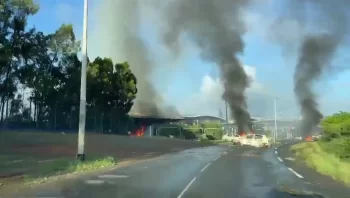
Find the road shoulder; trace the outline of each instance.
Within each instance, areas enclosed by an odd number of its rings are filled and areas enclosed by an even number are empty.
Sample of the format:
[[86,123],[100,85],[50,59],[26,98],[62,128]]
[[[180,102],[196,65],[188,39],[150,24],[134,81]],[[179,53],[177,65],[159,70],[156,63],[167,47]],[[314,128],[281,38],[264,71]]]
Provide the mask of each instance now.
[[340,182],[336,181],[330,177],[322,174],[311,168],[307,166],[305,162],[296,158],[294,154],[290,151],[290,147],[294,143],[287,143],[280,146],[276,149],[276,158],[283,163],[293,171],[297,174],[300,175],[305,184],[307,184],[318,191],[331,197],[338,197],[336,198],[347,197],[350,193],[350,188],[344,184]]

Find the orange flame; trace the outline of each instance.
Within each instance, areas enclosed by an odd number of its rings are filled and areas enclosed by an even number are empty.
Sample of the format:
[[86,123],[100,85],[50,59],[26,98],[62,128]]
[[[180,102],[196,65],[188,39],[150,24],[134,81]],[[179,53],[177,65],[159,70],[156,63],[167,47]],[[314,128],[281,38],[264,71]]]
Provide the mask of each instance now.
[[312,141],[313,141],[313,140],[312,136],[309,135],[305,137],[305,141],[309,142]]
[[144,135],[146,127],[145,126],[141,126],[143,127],[137,129],[129,135],[134,136],[140,137]]

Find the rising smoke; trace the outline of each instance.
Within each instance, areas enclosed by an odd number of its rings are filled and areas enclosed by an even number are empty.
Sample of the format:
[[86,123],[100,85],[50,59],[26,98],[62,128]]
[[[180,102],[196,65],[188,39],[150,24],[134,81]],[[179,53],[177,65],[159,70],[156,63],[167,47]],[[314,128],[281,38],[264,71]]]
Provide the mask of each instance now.
[[100,0],[98,3],[97,8],[93,14],[94,18],[94,23],[92,31],[92,46],[97,48],[100,56],[112,57],[114,62],[129,62],[132,71],[135,75],[137,79],[137,85],[138,91],[136,99],[132,108],[129,114],[148,116],[171,117],[176,117],[180,115],[174,107],[167,107],[162,99],[153,86],[151,81],[155,66],[154,63],[150,57],[149,50],[143,41],[140,37],[140,21],[143,16],[141,16],[142,0]]
[[308,25],[317,31],[313,33],[306,33],[302,41],[296,66],[294,76],[294,91],[300,106],[303,118],[301,126],[301,129],[305,136],[310,134],[314,128],[318,125],[323,116],[319,109],[317,101],[317,97],[312,88],[314,84],[327,68],[331,67],[331,63],[337,50],[342,42],[347,31],[348,19],[346,12],[350,2],[343,0],[336,1],[320,0],[312,0],[296,1],[292,0],[287,4],[286,11],[288,8],[287,14],[295,19],[304,26]]
[[249,79],[237,57],[237,55],[243,52],[244,44],[242,38],[244,31],[244,25],[241,18],[241,13],[248,1],[246,0],[171,0],[167,6],[164,13],[164,19],[167,23],[167,28],[164,34],[164,40],[165,44],[176,52],[180,51],[179,47],[180,37],[185,35],[190,40],[200,48],[200,52],[203,59],[209,61],[216,63],[220,69],[221,74],[225,90],[224,91],[223,98],[231,109],[232,115],[238,125],[239,130],[247,130],[248,124],[250,120],[250,116],[247,110],[245,91],[249,85]]

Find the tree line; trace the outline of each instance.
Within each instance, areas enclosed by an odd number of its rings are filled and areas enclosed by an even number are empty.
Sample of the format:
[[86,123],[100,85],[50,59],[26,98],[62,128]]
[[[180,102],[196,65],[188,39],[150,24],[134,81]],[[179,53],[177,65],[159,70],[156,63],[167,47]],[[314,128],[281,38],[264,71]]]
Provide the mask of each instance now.
[[[34,27],[27,27],[27,18],[39,12],[39,6],[32,0],[23,1],[11,0],[1,0],[0,5],[0,130],[7,128],[33,128],[46,130],[77,129],[79,118],[80,86],[81,63],[79,59],[80,43],[76,38],[72,24],[63,24],[54,33],[46,34]],[[110,58],[97,57],[93,61],[89,60],[87,78],[87,130],[102,131],[119,131],[122,123],[127,123],[130,119],[127,115],[133,104],[137,91],[137,81],[127,62],[114,64]]]

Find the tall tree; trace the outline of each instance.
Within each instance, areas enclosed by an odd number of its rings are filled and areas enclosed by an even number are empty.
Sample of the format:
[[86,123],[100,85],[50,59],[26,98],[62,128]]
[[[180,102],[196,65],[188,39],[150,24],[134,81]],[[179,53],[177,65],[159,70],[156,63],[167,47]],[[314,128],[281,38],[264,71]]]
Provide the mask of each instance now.
[[22,57],[26,55],[26,49],[25,42],[26,44],[25,29],[26,25],[28,16],[34,14],[38,11],[39,7],[33,0],[27,0],[23,1],[15,0],[2,0],[0,3],[0,58],[0,92],[1,122],[4,118],[4,111],[5,103],[13,97],[16,90],[16,74],[17,70],[23,63]]

